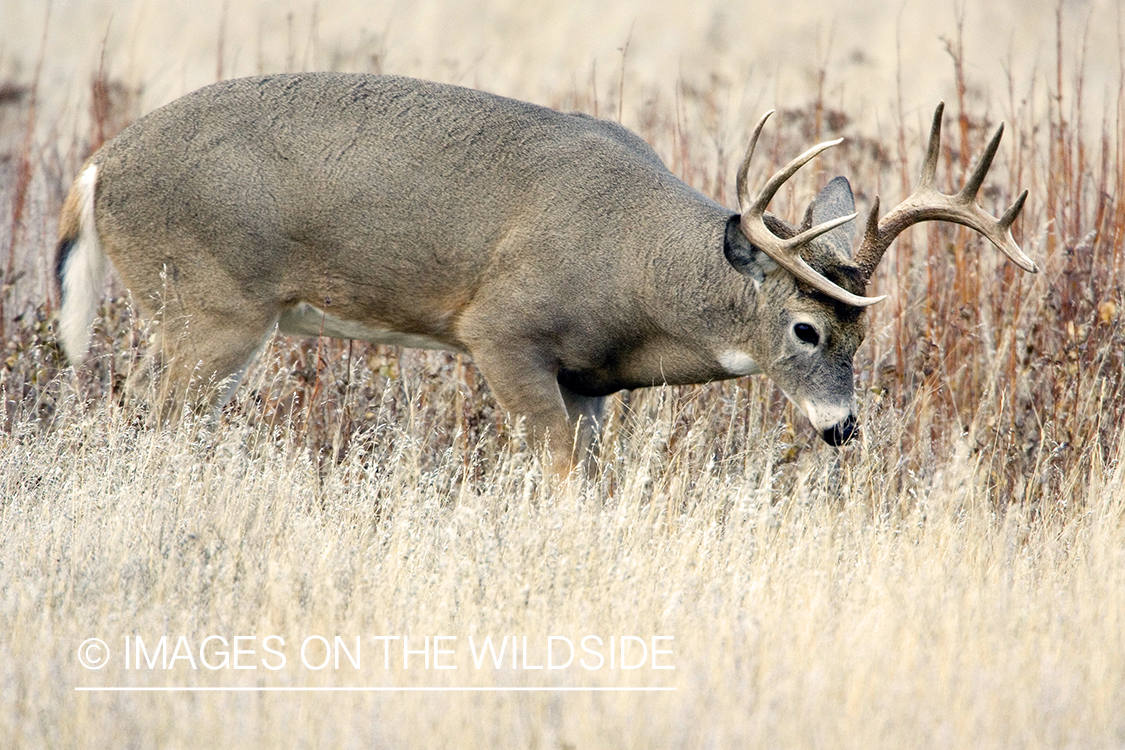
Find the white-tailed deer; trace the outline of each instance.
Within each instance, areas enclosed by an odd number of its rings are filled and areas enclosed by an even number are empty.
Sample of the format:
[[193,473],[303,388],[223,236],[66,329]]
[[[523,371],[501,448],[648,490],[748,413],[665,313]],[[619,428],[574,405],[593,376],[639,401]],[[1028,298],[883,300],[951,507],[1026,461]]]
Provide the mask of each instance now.
[[[165,392],[176,403],[197,397],[221,406],[251,356],[274,330],[469,353],[505,410],[525,416],[535,436],[547,436],[557,472],[569,471],[588,446],[607,395],[624,388],[707,382],[762,372],[772,378],[832,446],[846,443],[856,431],[852,359],[867,329],[865,307],[882,299],[863,296],[872,273],[895,236],[916,221],[941,220],[962,223],[983,234],[1023,269],[1036,270],[1009,233],[1027,191],[997,220],[974,202],[999,143],[999,129],[965,188],[950,197],[934,188],[942,109],[936,111],[920,188],[881,220],[876,199],[860,248],[852,255],[854,204],[848,180],[838,176],[817,195],[799,228],[764,212],[776,190],[810,159],[838,141],[816,145],[779,172],[753,197],[746,183],[750,158],[766,117],[759,121],[738,178],[739,215],[677,180],[645,142],[617,124],[461,88],[398,77],[298,73],[225,81],[192,93],[144,117],[94,154],[77,177],[62,213],[56,270],[62,293],[59,336],[73,363],[84,356],[108,257],[144,311],[161,321],[149,351]],[[194,381],[226,384],[194,395]]]

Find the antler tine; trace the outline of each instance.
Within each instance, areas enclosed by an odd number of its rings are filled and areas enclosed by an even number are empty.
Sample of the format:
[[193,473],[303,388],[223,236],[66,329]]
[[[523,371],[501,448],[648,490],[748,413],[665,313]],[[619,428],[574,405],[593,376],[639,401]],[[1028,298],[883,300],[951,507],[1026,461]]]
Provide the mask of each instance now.
[[822,152],[842,142],[842,138],[820,143],[809,149],[794,159],[770,178],[760,191],[751,207],[751,211],[756,215],[763,215],[766,207],[777,191],[788,180],[803,166]]
[[750,195],[747,176],[751,159],[762,128],[773,109],[760,119],[753,132],[748,149],[737,178],[737,186],[741,214],[740,225],[746,238],[799,280],[832,298],[849,305],[864,307],[877,303],[886,297],[867,297],[853,294],[829,280],[806,263],[800,255],[800,248],[817,237],[855,219],[856,214],[839,217],[812,227],[788,239],[779,238],[766,225],[764,219],[766,207],[779,188],[806,163],[825,150],[840,143],[842,139],[821,143],[807,150],[773,175],[755,198]]
[[1004,124],[1001,123],[986,147],[984,152],[968,181],[955,198],[968,204],[974,203],[977,194],[991,165],[1004,131]]
[[1028,189],[1024,189],[1016,200],[1005,212],[998,221],[999,228],[1003,231],[1009,229],[1020,212],[1029,193]]
[[[861,249],[869,247],[874,248],[879,240],[879,221],[878,217],[880,206],[880,199],[878,195],[875,195],[868,216]],[[863,259],[861,254],[856,255],[861,264],[860,269],[866,278],[870,278],[870,272],[862,265]],[[880,251],[879,258],[883,255]]]
[[763,114],[754,128],[747,151],[739,170],[736,184],[740,207],[740,211],[745,212],[751,204],[751,198],[748,185],[748,174],[750,162],[754,153],[760,134],[767,120],[776,111],[772,109]]
[[1015,263],[1026,271],[1037,272],[1037,265],[1021,251],[1009,229],[1021,210],[1027,195],[1026,189],[998,220],[976,204],[976,197],[991,165],[1003,133],[1003,124],[997,129],[964,187],[954,195],[942,194],[936,187],[936,169],[940,148],[940,130],[944,103],[940,103],[936,109],[921,178],[914,193],[882,218],[878,219],[879,202],[875,198],[863,240],[854,260],[866,278],[870,279],[887,248],[901,232],[914,224],[926,221],[947,221],[964,225],[983,235]]
[[940,153],[940,139],[944,106],[944,101],[940,101],[935,111],[927,147],[927,152],[918,186],[920,188],[936,186],[936,168]]

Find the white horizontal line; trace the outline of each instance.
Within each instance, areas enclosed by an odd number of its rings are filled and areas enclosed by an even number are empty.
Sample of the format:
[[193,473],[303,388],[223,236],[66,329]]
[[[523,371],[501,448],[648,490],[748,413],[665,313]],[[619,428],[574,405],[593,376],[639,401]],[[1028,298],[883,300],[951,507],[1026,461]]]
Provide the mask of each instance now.
[[368,686],[352,687],[254,687],[250,686],[212,687],[129,687],[119,686],[97,687],[86,687],[76,686],[74,690],[80,692],[663,692],[676,691],[677,687],[372,687]]

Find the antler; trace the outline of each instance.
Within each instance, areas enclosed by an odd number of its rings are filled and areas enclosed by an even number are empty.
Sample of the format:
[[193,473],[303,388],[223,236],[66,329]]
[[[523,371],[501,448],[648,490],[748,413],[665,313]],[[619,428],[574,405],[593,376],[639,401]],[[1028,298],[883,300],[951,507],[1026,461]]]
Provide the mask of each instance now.
[[812,227],[788,239],[780,238],[765,225],[764,215],[766,207],[779,188],[805,164],[823,151],[840,143],[842,139],[821,143],[804,152],[779,171],[768,181],[755,198],[751,198],[747,182],[749,165],[763,126],[774,110],[769,110],[757,123],[737,178],[737,189],[741,213],[740,226],[746,238],[799,280],[832,298],[849,305],[864,307],[877,303],[886,297],[868,297],[856,295],[834,283],[807,264],[800,255],[800,248],[815,238],[854,219],[855,213],[837,218]]
[[934,220],[955,222],[973,229],[987,238],[1021,268],[1033,273],[1038,271],[1036,264],[1026,256],[1015,242],[1009,229],[1023,207],[1028,191],[1024,190],[998,220],[978,206],[975,199],[996,153],[1003,131],[1003,123],[997,130],[965,186],[955,195],[942,194],[935,186],[936,169],[940,147],[940,134],[944,101],[935,110],[925,163],[916,191],[882,219],[878,219],[879,199],[875,198],[868,220],[864,238],[854,260],[868,280],[889,246],[899,233],[915,223]]

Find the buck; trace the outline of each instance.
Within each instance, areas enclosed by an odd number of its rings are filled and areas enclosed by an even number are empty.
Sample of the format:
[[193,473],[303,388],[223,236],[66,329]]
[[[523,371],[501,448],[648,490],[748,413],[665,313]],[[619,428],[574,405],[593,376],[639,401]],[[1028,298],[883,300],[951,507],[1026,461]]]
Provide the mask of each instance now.
[[963,189],[950,196],[934,186],[943,107],[935,113],[920,184],[912,196],[881,219],[876,198],[860,244],[853,255],[855,202],[847,179],[837,176],[815,197],[799,227],[765,212],[773,195],[803,165],[839,140],[819,144],[795,158],[752,196],[746,175],[767,114],[757,123],[737,179],[740,212],[730,211],[678,180],[643,140],[617,124],[462,88],[399,77],[299,73],[224,81],[194,92],[142,118],[94,154],[83,167],[62,210],[56,269],[62,296],[59,334],[71,362],[83,360],[108,258],[145,313],[160,320],[144,366],[131,377],[126,390],[139,391],[150,372],[159,372],[158,390],[173,402],[222,407],[250,359],[275,329],[287,334],[336,337],[469,353],[504,410],[524,416],[536,440],[546,440],[555,470],[565,475],[583,457],[597,429],[606,396],[620,390],[667,384],[694,384],[760,373],[768,374],[832,446],[847,443],[857,432],[852,360],[866,332],[866,308],[884,298],[864,296],[873,272],[896,235],[919,221],[960,222],[982,234],[1025,271],[1037,271],[1009,231],[1027,196],[1026,190],[997,220],[975,202],[1002,135],[1000,126]]

